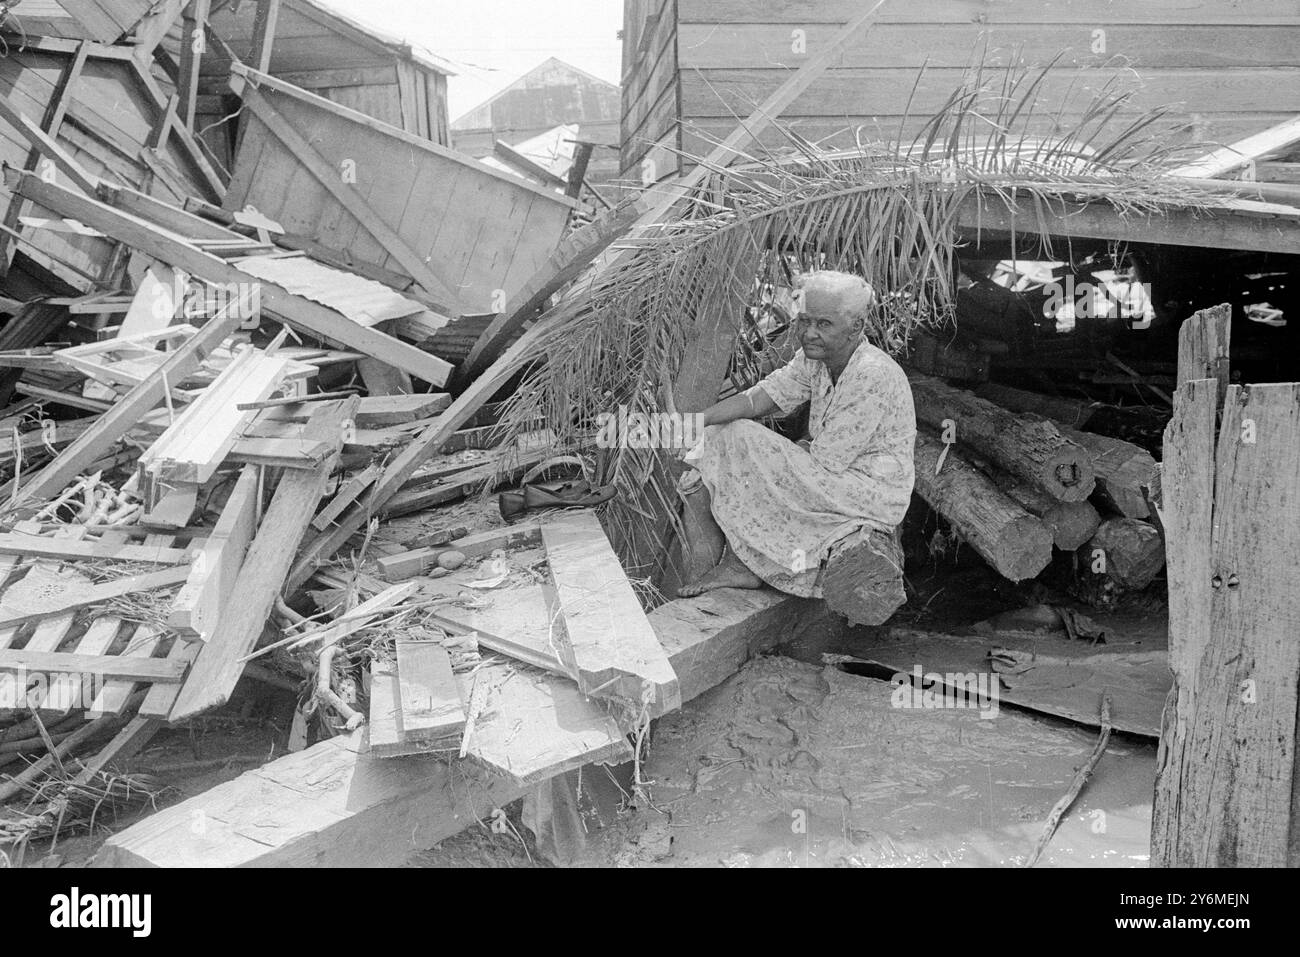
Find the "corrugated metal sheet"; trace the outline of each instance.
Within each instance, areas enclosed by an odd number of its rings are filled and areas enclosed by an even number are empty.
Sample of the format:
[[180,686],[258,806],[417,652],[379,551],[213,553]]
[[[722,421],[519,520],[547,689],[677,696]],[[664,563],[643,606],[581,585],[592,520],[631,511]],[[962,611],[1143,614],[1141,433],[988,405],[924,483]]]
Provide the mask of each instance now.
[[[370,326],[386,321],[428,312],[421,303],[407,298],[381,283],[325,265],[303,256],[288,257],[257,256],[238,259],[237,266],[249,274],[280,286],[289,291],[334,309],[361,325]],[[447,321],[430,313],[428,317],[437,326],[445,325]]]

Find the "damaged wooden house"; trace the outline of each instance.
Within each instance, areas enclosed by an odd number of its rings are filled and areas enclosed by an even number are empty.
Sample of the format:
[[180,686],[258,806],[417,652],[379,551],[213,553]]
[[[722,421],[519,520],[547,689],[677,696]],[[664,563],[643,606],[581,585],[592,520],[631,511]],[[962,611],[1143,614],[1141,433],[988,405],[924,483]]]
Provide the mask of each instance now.
[[[960,825],[962,754],[846,742],[845,701],[893,729],[929,717],[890,709],[891,681],[925,671],[990,675],[1011,715],[953,732],[1022,765],[1029,734],[1052,735],[1026,798],[1000,800],[975,863],[1069,863],[1070,807],[1120,759],[1106,750],[1113,733],[1134,744],[1121,773],[1152,809],[1134,828],[1154,864],[1293,864],[1292,748],[1278,761],[1268,742],[1296,740],[1295,708],[1215,711],[1225,692],[1251,677],[1293,704],[1300,661],[1278,637],[1296,618],[1294,569],[1262,558],[1300,546],[1294,491],[1300,408],[1294,354],[1300,187],[1288,182],[1300,129],[1283,95],[1278,116],[1212,103],[1213,132],[1068,57],[1041,70],[984,56],[967,71],[972,37],[927,5],[920,25],[886,4],[830,3],[793,50],[785,3],[625,3],[622,166],[635,198],[592,189],[584,157],[541,172],[504,149],[478,160],[449,143],[445,61],[306,0],[25,2],[2,5],[0,347],[0,850],[10,862],[36,861],[65,830],[92,830],[96,866],[397,866],[447,840],[487,833],[560,864],[592,859],[601,831],[626,837],[606,863],[672,863],[662,807],[679,816],[679,859],[691,863],[796,861],[753,850],[780,817],[799,809],[838,823],[817,853],[839,864],[913,861],[871,829],[920,830],[907,796],[925,792]],[[918,421],[913,504],[897,535],[861,531],[818,557],[820,598],[727,587],[688,598],[681,449],[601,440],[601,417],[697,410],[747,389],[795,354],[798,277],[824,268],[859,273],[883,294],[866,334],[905,367]],[[848,98],[874,68],[916,77],[924,51],[945,50],[918,109],[863,110],[908,122],[830,139],[809,111],[832,89]],[[177,801],[166,756],[182,736],[214,742],[215,756],[172,762],[170,772],[218,775]],[[240,730],[275,712],[274,756],[239,751]],[[1008,41],[1042,26],[995,12]],[[839,773],[891,777],[846,796]],[[1081,102],[1056,89],[1065,71],[1083,70]],[[804,423],[769,423],[793,439]]]

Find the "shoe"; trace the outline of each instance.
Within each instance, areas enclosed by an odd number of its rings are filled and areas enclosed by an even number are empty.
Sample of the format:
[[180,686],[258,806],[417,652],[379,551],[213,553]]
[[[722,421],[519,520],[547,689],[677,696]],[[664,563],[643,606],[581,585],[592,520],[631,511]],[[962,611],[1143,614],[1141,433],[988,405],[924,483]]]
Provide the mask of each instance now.
[[523,490],[525,506],[528,510],[548,508],[579,507],[594,507],[608,501],[614,497],[616,491],[613,485],[594,487],[584,479],[563,482],[545,483],[525,486]]

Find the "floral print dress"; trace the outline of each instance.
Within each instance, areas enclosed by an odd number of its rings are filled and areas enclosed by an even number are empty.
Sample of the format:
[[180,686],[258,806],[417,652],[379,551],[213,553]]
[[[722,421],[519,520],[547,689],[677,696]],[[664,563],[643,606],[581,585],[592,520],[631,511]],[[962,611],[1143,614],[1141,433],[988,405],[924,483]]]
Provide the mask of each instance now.
[[803,350],[748,391],[763,390],[785,416],[810,402],[809,433],[812,442],[807,450],[753,420],[741,420],[705,429],[700,443],[688,456],[711,494],[711,511],[736,555],[768,585],[794,595],[820,597],[819,573],[833,545],[850,535],[872,527],[891,532],[904,518],[913,488],[916,424],[911,390],[903,370],[887,355],[864,339],[835,384],[822,362],[805,358]]

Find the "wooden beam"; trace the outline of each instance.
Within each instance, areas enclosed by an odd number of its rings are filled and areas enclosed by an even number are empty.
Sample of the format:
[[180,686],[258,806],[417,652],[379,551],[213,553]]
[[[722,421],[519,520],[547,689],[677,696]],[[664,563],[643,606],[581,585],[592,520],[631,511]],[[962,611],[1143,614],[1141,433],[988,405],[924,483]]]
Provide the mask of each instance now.
[[295,158],[344,208],[369,233],[397,260],[424,289],[426,293],[443,305],[442,311],[460,312],[459,298],[445,279],[387,223],[381,218],[358,192],[342,181],[337,169],[283,116],[259,92],[251,78],[234,73],[231,77],[231,87],[242,99],[247,109],[263,123],[273,136],[279,139]]
[[[296,549],[320,501],[333,466],[333,460],[316,472],[294,470],[283,474],[245,557],[234,590],[239,599],[222,618],[219,630],[202,647],[169,717],[174,722],[224,705],[243,671],[242,659],[255,645],[283,588]],[[321,405],[303,430],[303,438],[329,441],[335,449],[334,460],[343,443],[344,423],[354,417],[358,401],[354,398]]]
[[257,0],[257,9],[253,29],[253,44],[250,59],[250,66],[262,73],[269,72],[281,0]]
[[[580,141],[576,143],[573,162],[566,176],[565,192],[570,198],[578,199],[585,182],[586,174],[595,145],[591,143]],[[604,199],[593,189],[593,193],[603,203]]]
[[651,718],[681,707],[681,697],[677,678],[594,512],[578,512],[541,526],[550,577],[559,603],[563,627],[555,632],[560,658],[576,677],[580,690],[589,696],[615,698],[646,709]]
[[206,42],[205,30],[209,11],[210,0],[190,0],[183,12],[180,50],[179,81],[177,91],[180,118],[186,129],[193,133],[202,55]]
[[568,185],[565,179],[552,172],[525,155],[520,153],[504,141],[499,139],[494,142],[494,154],[503,162],[514,167],[519,171],[540,180],[544,185],[565,189]]
[[956,218],[957,228],[966,236],[977,242],[987,233],[1003,236],[1015,235],[1037,239],[1042,228],[1049,236],[1094,238],[1106,240],[1300,254],[1300,211],[1289,207],[1243,202],[1234,209],[1168,209],[1155,213],[1122,213],[1108,202],[1083,203],[1060,201],[1042,203],[1026,200],[1023,208],[1008,209],[1003,198],[972,193],[961,201]]
[[359,325],[331,309],[245,273],[233,265],[144,220],[52,184],[46,184],[32,174],[17,174],[12,170],[5,174],[10,187],[67,217],[77,219],[145,253],[207,281],[231,289],[258,289],[261,307],[309,333],[378,358],[435,385],[444,385],[453,366],[441,359],[376,330]]
[[181,683],[185,670],[184,663],[163,659],[114,655],[81,655],[73,653],[46,652],[6,649],[0,651],[0,671],[25,671],[30,673],[77,674],[92,674],[107,679],[172,684]]

